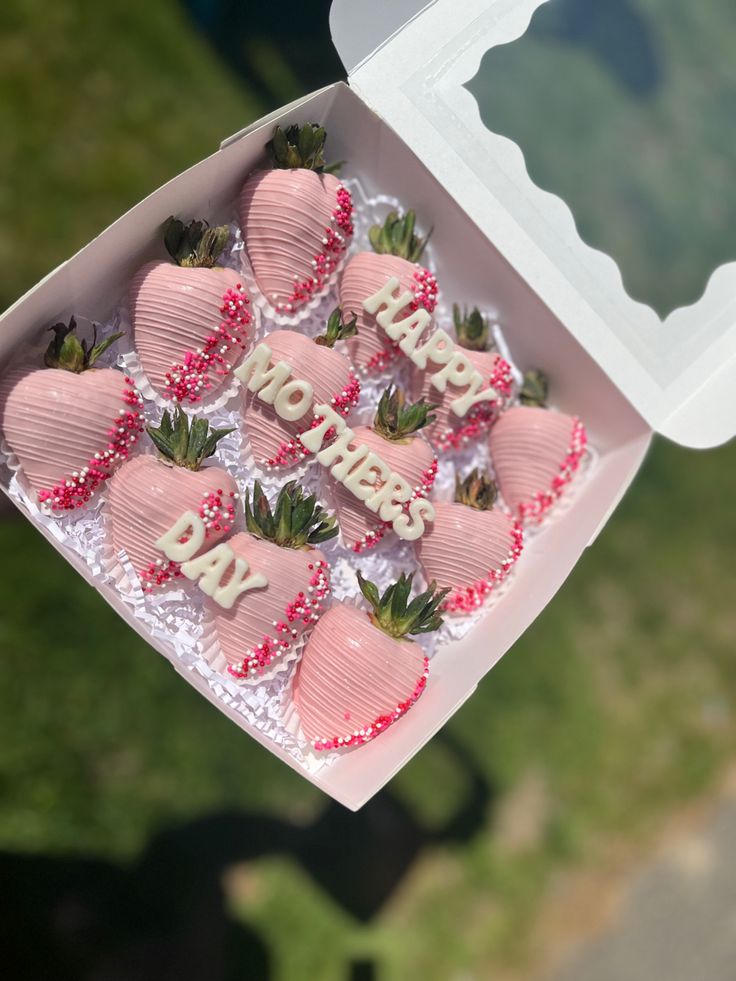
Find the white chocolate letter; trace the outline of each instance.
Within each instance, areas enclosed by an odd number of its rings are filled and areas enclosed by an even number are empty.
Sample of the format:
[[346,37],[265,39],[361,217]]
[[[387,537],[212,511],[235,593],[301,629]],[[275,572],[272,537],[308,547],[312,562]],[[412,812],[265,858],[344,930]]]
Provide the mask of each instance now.
[[387,481],[391,475],[390,467],[374,452],[370,452],[363,460],[347,477],[344,481],[344,486],[359,500],[364,501],[375,491],[377,483]]
[[[284,385],[275,397],[274,408],[280,417],[288,421],[295,421],[303,417],[309,409],[313,398],[313,387],[308,381],[296,379]],[[291,399],[295,395],[299,395],[298,399]]]
[[448,383],[461,388],[470,384],[473,373],[477,373],[473,364],[465,353],[455,350],[450,359],[442,369],[431,376],[431,385],[441,392],[445,392]]
[[460,417],[464,417],[472,406],[485,401],[492,401],[498,398],[498,394],[495,388],[489,386],[479,391],[485,380],[481,374],[476,371],[471,377],[467,391],[462,395],[453,400],[450,404],[450,408],[454,414]]
[[399,342],[399,347],[405,355],[411,356],[421,337],[431,321],[431,315],[423,308],[419,308],[403,320],[390,324],[385,327],[386,334],[393,340]]
[[316,459],[322,465],[329,468],[332,475],[336,480],[343,482],[350,470],[370,452],[368,447],[362,443],[353,449],[349,449],[349,444],[355,437],[354,431],[347,426],[332,444],[318,453]]
[[396,277],[391,277],[381,289],[363,302],[364,309],[371,314],[376,314],[381,307],[386,307],[376,318],[380,326],[385,327],[392,322],[393,318],[413,300],[413,296],[410,292],[406,291],[397,298],[394,295],[395,291],[400,288],[400,280]]
[[414,541],[421,537],[425,530],[425,519],[432,522],[435,517],[435,510],[431,502],[422,498],[416,498],[409,503],[408,512],[403,512],[393,521],[392,526],[397,536],[407,541]]
[[373,512],[377,512],[383,521],[392,522],[402,512],[402,504],[411,499],[412,489],[408,482],[396,472],[392,472],[381,488],[365,501],[366,506]]
[[[180,517],[170,529],[155,542],[155,547],[163,552],[170,561],[183,562],[193,557],[205,541],[206,531],[204,523],[200,516],[192,511],[187,511]],[[190,535],[185,543],[179,540],[186,535]]]
[[321,447],[329,428],[334,427],[337,434],[343,432],[347,425],[344,418],[327,404],[315,405],[313,410],[315,418],[324,417],[323,421],[313,428],[303,433],[298,437],[302,444],[309,452],[316,453]]
[[188,578],[192,580],[200,578],[198,585],[207,595],[212,596],[219,585],[221,580],[235,557],[233,550],[227,543],[221,543],[197,558],[184,563],[181,568],[182,573]]
[[428,361],[441,365],[446,364],[451,358],[455,350],[455,346],[449,334],[444,329],[438,329],[432,334],[424,345],[414,352],[411,358],[415,365],[421,369],[425,369]]
[[266,576],[259,572],[249,575],[249,565],[246,560],[236,556],[234,570],[226,585],[219,584],[212,596],[215,601],[225,609],[231,609],[237,597],[243,593],[252,589],[267,587],[269,582]]
[[256,347],[248,358],[234,371],[234,375],[253,393],[257,392],[260,399],[269,404],[273,404],[279,392],[292,371],[292,367],[286,362],[278,362],[274,367],[268,368],[271,362],[272,352],[266,343],[261,342]]

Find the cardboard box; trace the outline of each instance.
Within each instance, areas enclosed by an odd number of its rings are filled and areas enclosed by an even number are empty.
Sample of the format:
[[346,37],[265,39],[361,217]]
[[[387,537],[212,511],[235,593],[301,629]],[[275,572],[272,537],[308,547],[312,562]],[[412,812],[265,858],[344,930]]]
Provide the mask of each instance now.
[[530,543],[509,587],[466,639],[441,648],[433,659],[431,684],[416,707],[379,739],[341,756],[335,764],[312,774],[220,700],[198,673],[183,668],[168,642],[152,638],[111,587],[95,582],[83,561],[65,550],[47,528],[38,529],[139,633],[211,702],[270,750],[348,808],[358,809],[398,771],[467,699],[484,676],[546,606],[617,505],[640,466],[654,429],[690,446],[711,446],[732,436],[736,425],[736,359],[733,355],[736,303],[736,264],[717,271],[700,303],[660,321],[653,310],[627,297],[615,262],[581,242],[566,204],[531,183],[519,147],[483,128],[473,96],[463,87],[490,46],[511,41],[524,31],[539,0],[437,0],[428,6],[406,0],[368,4],[353,0],[334,0],[331,20],[334,39],[350,74],[350,85],[337,83],[296,102],[224,141],[220,149],[149,196],[26,294],[0,318],[0,361],[42,325],[75,313],[102,320],[111,312],[135,270],[154,255],[155,231],[170,214],[204,214],[212,221],[228,221],[240,185],[259,160],[274,125],[318,119],[329,132],[331,158],[349,160],[348,174],[358,174],[368,194],[392,194],[431,219],[435,226],[434,253],[443,289],[453,296],[469,296],[498,310],[513,357],[522,366],[542,365],[554,380],[554,404],[584,418],[599,459],[573,500]]

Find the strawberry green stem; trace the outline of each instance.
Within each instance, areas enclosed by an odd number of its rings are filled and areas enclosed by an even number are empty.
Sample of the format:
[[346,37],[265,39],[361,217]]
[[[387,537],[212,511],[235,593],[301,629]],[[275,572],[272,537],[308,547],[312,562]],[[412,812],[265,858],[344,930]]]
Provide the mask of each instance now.
[[522,404],[528,406],[546,408],[548,395],[548,380],[545,374],[538,370],[532,370],[525,373],[519,397]]
[[164,411],[159,427],[147,426],[147,432],[162,457],[177,466],[193,471],[199,471],[204,460],[213,454],[219,440],[235,430],[228,428],[210,430],[208,420],[201,418],[194,418],[191,423],[181,407],[177,407],[173,420],[168,411]]
[[302,488],[293,480],[281,487],[274,509],[270,504],[259,481],[255,480],[251,494],[245,493],[244,500],[246,527],[252,535],[283,547],[301,549],[320,544],[336,536],[338,531],[335,517],[329,515],[318,503],[315,495],[306,496]]
[[462,480],[459,475],[456,476],[455,497],[455,502],[468,506],[476,510],[487,511],[492,509],[497,498],[498,491],[496,485],[487,472],[483,472],[476,468]]
[[382,596],[374,583],[365,579],[359,570],[357,574],[359,588],[371,607],[370,619],[375,626],[394,639],[401,639],[410,634],[414,635],[435,631],[442,625],[443,619],[438,612],[445,597],[450,592],[449,588],[438,590],[436,582],[432,582],[427,589],[409,601],[414,574],[401,573],[398,580],[388,586]]
[[330,315],[327,322],[325,333],[316,337],[315,341],[318,345],[332,348],[337,341],[346,339],[354,336],[358,333],[357,326],[357,318],[354,314],[352,319],[347,322],[343,321],[341,308],[337,307]]
[[431,412],[439,406],[420,400],[415,403],[407,403],[405,393],[398,387],[390,386],[381,394],[373,425],[373,430],[388,441],[402,441],[434,421],[435,417]]
[[404,216],[398,211],[391,211],[386,218],[383,225],[375,225],[369,229],[369,240],[374,251],[378,254],[386,254],[403,258],[411,262],[419,262],[432,233],[432,229],[422,239],[415,234],[416,213],[412,210],[408,210]]
[[94,367],[100,356],[118,339],[123,336],[122,332],[115,333],[97,344],[97,325],[93,323],[93,337],[90,345],[85,339],[80,339],[76,336],[77,322],[72,315],[68,324],[58,323],[49,327],[49,330],[54,332],[54,338],[48,346],[44,355],[44,363],[47,367],[65,370],[79,374]]
[[227,243],[230,235],[228,225],[211,227],[206,222],[193,220],[187,225],[177,218],[170,216],[164,227],[164,244],[172,259],[180,266],[188,268],[213,268]]

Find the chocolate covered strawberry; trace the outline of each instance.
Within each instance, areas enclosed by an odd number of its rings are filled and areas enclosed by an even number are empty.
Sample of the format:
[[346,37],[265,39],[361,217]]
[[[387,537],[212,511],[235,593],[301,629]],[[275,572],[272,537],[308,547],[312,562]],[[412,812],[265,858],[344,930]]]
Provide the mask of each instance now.
[[455,613],[468,613],[479,607],[495,587],[505,579],[522,551],[523,535],[521,525],[515,518],[494,507],[497,493],[495,485],[488,476],[475,469],[463,481],[457,476],[454,502],[434,502],[435,519],[416,544],[417,556],[427,580],[434,580],[451,591],[444,604],[444,610]]
[[57,324],[50,328],[55,334],[43,358],[47,369],[14,370],[0,382],[0,429],[38,501],[54,512],[70,511],[85,505],[118,465],[127,459],[143,428],[140,397],[130,378],[115,369],[95,367],[99,357],[122,334],[115,334],[97,344],[96,327],[91,343],[76,337],[76,320],[72,317],[68,325]]
[[477,308],[462,311],[456,303],[453,307],[453,317],[458,343],[462,347],[475,368],[485,378],[485,384],[479,391],[491,387],[497,394],[492,400],[477,403],[461,418],[452,409],[452,402],[466,391],[449,382],[442,394],[431,383],[432,374],[439,371],[441,366],[430,361],[424,371],[412,365],[412,396],[438,402],[434,423],[426,429],[425,436],[438,450],[461,449],[469,442],[481,436],[491,427],[511,394],[513,381],[510,364],[497,352],[492,350],[493,345],[488,321]]
[[[265,338],[265,344],[272,350],[271,365],[284,361],[292,365],[301,380],[309,382],[314,388],[313,405],[328,404],[345,417],[357,405],[360,393],[360,385],[346,357],[333,348],[336,343],[355,334],[355,318],[344,323],[338,308],[329,317],[325,333],[313,339],[294,331],[285,330],[272,332]],[[266,403],[246,389],[245,394],[244,418],[251,448],[256,462],[267,469],[291,466],[304,460],[310,454],[296,437],[321,421],[323,417],[316,419],[311,409],[295,423],[282,419],[271,404]]]
[[199,515],[205,524],[205,542],[199,552],[209,549],[230,532],[235,521],[238,495],[235,480],[220,466],[204,463],[213,453],[217,444],[231,429],[210,429],[207,420],[195,418],[192,422],[178,406],[174,418],[164,411],[159,427],[148,426],[147,432],[161,455],[141,455],[122,466],[110,483],[109,498],[110,540],[116,553],[123,549],[146,592],[181,577],[179,564],[165,559],[155,544],[188,510]]
[[[437,471],[437,460],[429,444],[417,433],[432,421],[433,405],[421,401],[409,405],[401,389],[389,386],[381,397],[372,427],[362,426],[354,428],[354,438],[349,445],[350,450],[363,444],[384,461],[391,470],[407,481],[413,490],[413,497],[426,497],[433,486]],[[383,538],[388,526],[381,519],[341,483],[330,477],[343,545],[358,553],[373,547]]]
[[197,404],[220,389],[252,340],[254,328],[249,298],[236,271],[215,264],[228,241],[228,226],[210,227],[198,220],[185,225],[172,216],[165,227],[164,243],[174,262],[156,261],[145,264],[134,277],[129,290],[129,304],[135,347],[148,381],[158,393],[178,403]]
[[363,306],[364,301],[384,287],[389,279],[396,277],[400,284],[400,292],[409,291],[413,296],[412,301],[394,317],[394,321],[400,320],[422,307],[432,314],[437,302],[437,283],[434,274],[418,264],[423,253],[429,236],[419,238],[415,232],[416,213],[410,209],[405,215],[392,211],[387,217],[383,226],[372,226],[369,236],[373,251],[361,252],[351,257],[345,267],[339,286],[339,301],[345,316],[357,316],[358,335],[347,343],[352,363],[362,372],[379,373],[390,366],[400,352],[397,346],[377,323],[375,315],[367,312]]
[[359,746],[378,736],[408,711],[426,689],[430,664],[421,647],[408,636],[434,631],[443,623],[438,611],[446,594],[432,583],[427,591],[410,600],[413,575],[403,575],[380,595],[376,586],[357,573],[360,589],[372,608],[370,613],[342,604],[334,604],[318,624],[309,640],[298,668],[293,687],[293,699],[299,714],[302,730],[316,750],[331,750]]
[[315,123],[293,125],[284,130],[277,126],[266,148],[274,169],[256,172],[247,179],[240,196],[239,211],[246,252],[258,287],[271,306],[279,313],[291,314],[325,291],[341,263],[353,233],[353,206],[350,193],[326,165],[324,155],[326,131]]
[[506,504],[523,520],[540,520],[564,492],[578,470],[586,448],[586,430],[580,419],[546,408],[547,380],[540,371],[526,374],[520,395],[521,405],[508,409],[490,431],[490,449],[495,473]]
[[293,481],[282,487],[273,510],[257,480],[251,496],[246,493],[244,500],[247,532],[236,535],[227,542],[237,557],[246,561],[250,570],[264,574],[268,581],[266,587],[245,591],[228,610],[211,599],[206,600],[220,648],[228,663],[230,673],[237,678],[256,680],[286,653],[302,634],[316,623],[322,612],[324,600],[330,592],[328,565],[321,551],[314,547],[337,535],[335,520]]

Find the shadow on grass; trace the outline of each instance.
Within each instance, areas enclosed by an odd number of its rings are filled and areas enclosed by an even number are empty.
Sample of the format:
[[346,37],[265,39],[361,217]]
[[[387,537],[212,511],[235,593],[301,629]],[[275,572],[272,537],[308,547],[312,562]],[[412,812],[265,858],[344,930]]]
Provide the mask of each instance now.
[[[230,981],[246,976],[254,981],[266,981],[272,976],[270,955],[264,940],[246,925],[233,920],[227,911],[222,879],[229,866],[274,855],[287,856],[299,863],[344,911],[363,924],[377,915],[425,848],[468,841],[484,826],[494,793],[466,750],[444,733],[440,737],[467,779],[468,792],[453,816],[440,829],[426,830],[403,804],[389,792],[382,792],[355,815],[332,802],[311,825],[301,826],[276,818],[239,811],[216,813],[154,835],[138,859],[126,868],[92,857],[71,858],[0,853],[0,940],[6,981],[33,981],[51,978],[58,981]],[[363,959],[345,967],[350,981],[368,981],[375,976],[375,964]]]

